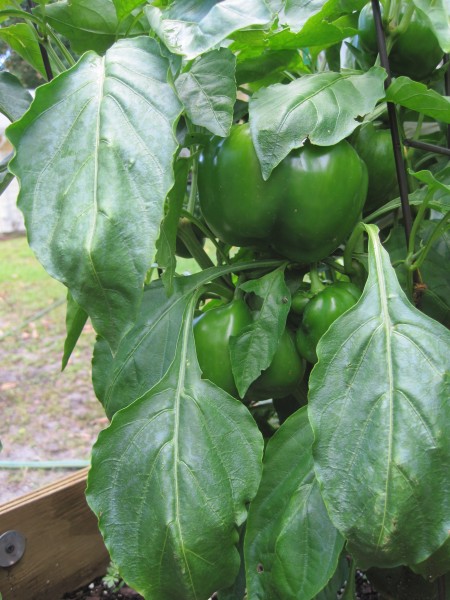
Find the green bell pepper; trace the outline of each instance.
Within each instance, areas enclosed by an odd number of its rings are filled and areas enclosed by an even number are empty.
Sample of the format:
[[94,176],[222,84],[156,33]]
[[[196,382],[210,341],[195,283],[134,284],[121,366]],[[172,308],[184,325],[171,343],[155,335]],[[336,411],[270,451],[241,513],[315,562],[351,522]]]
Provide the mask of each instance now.
[[236,246],[253,246],[266,250],[270,248],[293,261],[305,264],[320,260],[332,253],[346,238],[358,221],[366,198],[367,188],[367,168],[351,145],[345,139],[332,147],[319,147],[307,143],[301,148],[293,151],[276,167],[267,181],[263,180],[260,165],[253,145],[249,125],[233,126],[229,138],[212,138],[200,156],[198,178],[199,203],[205,221],[216,236],[225,243]]
[[355,285],[349,282],[337,282],[325,287],[314,296],[305,306],[301,323],[296,333],[296,344],[299,354],[311,363],[317,362],[316,348],[320,339],[334,321],[357,302],[361,294],[360,289]]

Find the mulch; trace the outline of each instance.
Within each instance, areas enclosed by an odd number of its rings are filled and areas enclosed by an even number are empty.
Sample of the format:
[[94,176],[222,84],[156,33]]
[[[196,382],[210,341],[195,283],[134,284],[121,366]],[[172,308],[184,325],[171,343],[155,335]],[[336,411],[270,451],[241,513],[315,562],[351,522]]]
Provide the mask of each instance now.
[[108,587],[102,580],[102,578],[98,578],[88,585],[73,592],[68,593],[64,595],[62,600],[141,600],[145,599],[133,589],[125,585],[118,589],[118,587],[112,588]]
[[[119,589],[115,588],[110,588],[99,578],[90,584],[76,591],[64,595],[63,600],[144,600],[144,598],[131,588],[125,585]],[[379,595],[361,571],[357,571],[356,576],[356,600],[381,600]],[[337,591],[336,600],[339,600],[340,595]],[[218,600],[214,594],[211,600]]]

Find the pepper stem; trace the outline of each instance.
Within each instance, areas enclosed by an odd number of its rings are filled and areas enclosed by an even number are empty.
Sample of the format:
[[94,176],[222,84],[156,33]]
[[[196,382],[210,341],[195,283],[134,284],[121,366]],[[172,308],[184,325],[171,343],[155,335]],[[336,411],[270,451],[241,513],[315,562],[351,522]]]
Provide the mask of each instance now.
[[313,294],[317,294],[323,290],[325,289],[325,286],[322,282],[319,276],[318,272],[317,263],[313,263],[310,268],[311,290]]

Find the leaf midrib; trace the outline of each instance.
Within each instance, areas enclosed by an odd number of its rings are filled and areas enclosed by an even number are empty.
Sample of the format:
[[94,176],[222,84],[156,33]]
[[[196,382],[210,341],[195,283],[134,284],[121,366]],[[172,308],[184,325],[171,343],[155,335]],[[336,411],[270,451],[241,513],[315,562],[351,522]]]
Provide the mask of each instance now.
[[[393,379],[392,356],[391,331],[392,323],[389,312],[389,305],[386,290],[386,281],[384,272],[382,266],[382,259],[380,246],[371,240],[374,254],[381,308],[385,332],[386,342],[386,358],[388,383],[389,387],[388,393],[389,405],[388,446],[388,458],[384,499],[383,517],[377,542],[377,549],[381,546],[387,518],[388,497],[391,475],[393,444],[393,421],[394,417],[393,410],[393,396],[394,390]],[[374,235],[371,229],[369,231],[370,238]]]

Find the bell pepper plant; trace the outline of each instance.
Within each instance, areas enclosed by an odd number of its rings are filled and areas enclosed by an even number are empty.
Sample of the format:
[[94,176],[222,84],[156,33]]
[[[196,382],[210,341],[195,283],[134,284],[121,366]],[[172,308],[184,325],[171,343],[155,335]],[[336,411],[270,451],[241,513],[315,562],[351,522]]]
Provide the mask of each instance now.
[[[449,197],[448,133],[450,110],[447,55],[450,51],[449,6],[442,0],[357,0],[304,3],[285,0],[68,0],[29,2],[0,2],[1,36],[46,79],[32,99],[12,73],[0,72],[0,111],[13,122],[6,131],[15,153],[1,168],[1,190],[16,176],[20,185],[18,204],[24,215],[29,244],[48,273],[67,286],[67,338],[62,356],[65,367],[88,319],[97,333],[93,356],[93,386],[110,422],[94,444],[86,494],[109,552],[123,579],[147,600],[244,600],[329,600],[345,587],[345,598],[354,597],[354,569],[359,568],[386,597],[443,599],[450,586],[450,416],[449,387],[450,358]],[[181,256],[192,256],[197,266],[186,272]]]

